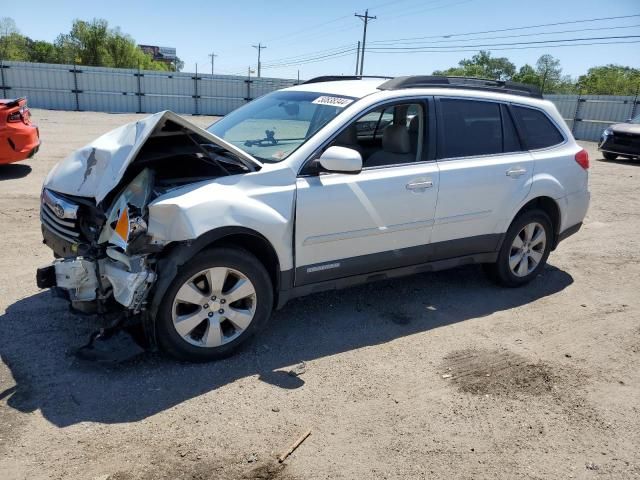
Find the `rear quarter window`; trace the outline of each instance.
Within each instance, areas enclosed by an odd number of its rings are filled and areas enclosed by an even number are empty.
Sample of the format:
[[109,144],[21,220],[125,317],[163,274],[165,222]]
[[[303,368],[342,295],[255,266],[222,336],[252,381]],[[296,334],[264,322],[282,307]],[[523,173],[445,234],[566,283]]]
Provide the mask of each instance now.
[[564,138],[558,129],[542,111],[524,107],[513,106],[513,111],[520,128],[524,142],[527,148],[531,150],[551,147],[559,144],[563,142]]

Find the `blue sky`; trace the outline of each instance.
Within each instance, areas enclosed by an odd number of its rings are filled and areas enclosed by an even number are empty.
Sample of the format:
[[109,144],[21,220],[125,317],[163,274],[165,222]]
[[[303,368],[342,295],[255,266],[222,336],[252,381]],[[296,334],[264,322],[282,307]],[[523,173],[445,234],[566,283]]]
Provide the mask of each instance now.
[[[325,74],[353,74],[355,66],[355,51],[349,52],[362,37],[362,22],[352,14],[368,9],[379,18],[370,22],[367,37],[368,46],[383,46],[385,41],[415,37],[432,37],[388,46],[432,48],[431,52],[389,53],[366,52],[365,74],[397,75],[426,73],[456,65],[461,58],[471,57],[479,44],[502,43],[502,48],[519,47],[511,50],[488,49],[496,56],[506,56],[518,66],[534,62],[541,54],[550,53],[560,59],[564,73],[574,76],[584,73],[590,66],[614,63],[640,68],[640,43],[551,48],[547,45],[524,49],[513,43],[554,39],[635,35],[639,37],[620,41],[640,41],[640,16],[632,18],[563,25],[526,30],[444,38],[448,35],[606,17],[640,14],[640,0],[539,0],[532,2],[513,0],[342,0],[304,1],[300,0],[246,1],[182,1],[112,0],[107,2],[31,0],[7,2],[0,12],[0,16],[12,17],[22,33],[33,38],[51,41],[61,32],[68,32],[73,19],[104,18],[135,38],[138,43],[176,47],[178,56],[185,61],[185,70],[193,71],[197,62],[199,71],[211,72],[209,52],[216,52],[216,73],[245,73],[249,65],[255,68],[257,51],[251,45],[260,42],[268,46],[262,52],[263,76],[295,78],[299,68],[302,79]],[[464,52],[433,52],[454,39]],[[290,64],[310,56],[322,61],[296,65]],[[534,35],[538,32],[566,31],[570,32],[554,35]],[[527,33],[526,37],[485,38]],[[324,59],[318,57],[339,52],[340,56]],[[268,68],[269,64],[284,65],[277,68]]]

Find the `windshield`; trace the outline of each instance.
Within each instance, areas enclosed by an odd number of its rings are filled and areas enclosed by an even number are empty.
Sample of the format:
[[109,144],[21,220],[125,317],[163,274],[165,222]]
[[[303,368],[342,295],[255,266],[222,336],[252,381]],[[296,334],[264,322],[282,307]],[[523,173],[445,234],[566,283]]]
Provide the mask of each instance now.
[[351,103],[355,98],[310,92],[286,91],[276,91],[259,98],[232,112],[209,127],[208,131],[250,154],[259,160],[265,162],[279,162],[286,158]]
[[640,115],[637,115],[637,116],[631,119],[630,122],[630,123],[635,124],[640,124]]

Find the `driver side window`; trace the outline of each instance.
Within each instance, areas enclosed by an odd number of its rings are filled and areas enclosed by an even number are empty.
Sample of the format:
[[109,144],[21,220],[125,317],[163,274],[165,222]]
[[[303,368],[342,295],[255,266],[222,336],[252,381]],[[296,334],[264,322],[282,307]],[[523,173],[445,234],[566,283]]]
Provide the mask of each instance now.
[[346,127],[334,141],[331,145],[346,147],[356,150],[362,155],[364,168],[380,167],[410,163],[420,160],[423,146],[425,142],[425,106],[421,103],[407,103],[381,107],[363,115]]

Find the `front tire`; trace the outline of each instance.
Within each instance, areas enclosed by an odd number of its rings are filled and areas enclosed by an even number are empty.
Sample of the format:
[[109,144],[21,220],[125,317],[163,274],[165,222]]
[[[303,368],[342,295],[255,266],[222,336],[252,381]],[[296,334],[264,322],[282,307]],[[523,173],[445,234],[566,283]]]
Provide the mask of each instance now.
[[617,159],[618,155],[614,153],[606,152],[602,152],[603,156],[606,160],[612,161]]
[[217,248],[201,252],[180,268],[174,280],[166,292],[159,306],[156,326],[158,343],[163,351],[181,360],[200,362],[223,358],[232,354],[258,331],[269,319],[273,305],[273,286],[266,269],[256,257],[247,251],[233,248]]
[[551,249],[553,238],[553,229],[552,224],[547,214],[541,210],[527,210],[514,219],[506,234],[496,262],[492,264],[486,264],[485,269],[492,280],[501,285],[508,287],[517,287],[527,284],[537,276],[544,267]]

